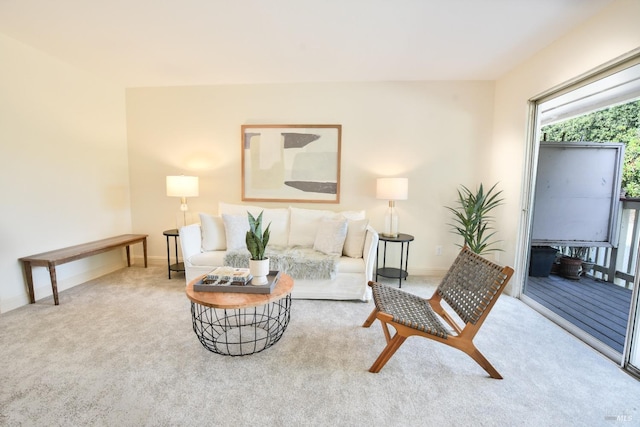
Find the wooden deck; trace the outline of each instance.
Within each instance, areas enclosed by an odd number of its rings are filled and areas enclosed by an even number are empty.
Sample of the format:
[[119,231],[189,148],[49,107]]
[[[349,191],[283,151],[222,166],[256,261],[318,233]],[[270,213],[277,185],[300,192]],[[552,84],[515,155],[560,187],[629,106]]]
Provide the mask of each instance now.
[[548,277],[529,277],[524,291],[526,295],[608,346],[619,353],[623,352],[628,317],[631,304],[632,291],[612,284],[583,277],[579,280],[570,280],[553,274]]

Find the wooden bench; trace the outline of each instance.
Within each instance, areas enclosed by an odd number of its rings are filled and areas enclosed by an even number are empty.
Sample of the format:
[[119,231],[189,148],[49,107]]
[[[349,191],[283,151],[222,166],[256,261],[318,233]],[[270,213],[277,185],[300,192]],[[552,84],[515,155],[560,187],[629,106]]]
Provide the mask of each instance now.
[[43,266],[48,267],[53,293],[55,305],[59,305],[56,274],[55,266],[125,246],[126,247],[127,265],[131,266],[130,253],[130,245],[141,242],[143,244],[144,258],[144,266],[147,267],[147,234],[127,234],[118,236],[60,249],[20,258],[19,261],[22,261],[30,298],[30,303],[35,303],[35,298],[32,271],[32,266]]

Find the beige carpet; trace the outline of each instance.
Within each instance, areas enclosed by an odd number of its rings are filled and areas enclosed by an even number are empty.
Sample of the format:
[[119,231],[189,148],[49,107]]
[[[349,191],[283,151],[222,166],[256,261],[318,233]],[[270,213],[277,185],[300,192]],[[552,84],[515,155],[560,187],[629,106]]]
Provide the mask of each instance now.
[[[168,281],[164,267],[131,267],[60,293],[60,307],[50,299],[0,315],[0,426],[247,426],[254,425],[277,426],[425,426],[429,425],[524,426],[576,425],[585,426],[640,425],[640,382],[625,374],[616,365],[513,298],[502,296],[477,337],[475,343],[506,379],[493,380],[466,355],[437,343],[417,338],[409,339],[378,375],[367,371],[385,344],[378,322],[368,329],[360,327],[372,308],[372,303],[293,300],[290,325],[280,341],[264,352],[246,357],[224,357],[205,350],[194,335],[182,275]],[[428,297],[432,292],[435,279],[412,277],[402,288]]]

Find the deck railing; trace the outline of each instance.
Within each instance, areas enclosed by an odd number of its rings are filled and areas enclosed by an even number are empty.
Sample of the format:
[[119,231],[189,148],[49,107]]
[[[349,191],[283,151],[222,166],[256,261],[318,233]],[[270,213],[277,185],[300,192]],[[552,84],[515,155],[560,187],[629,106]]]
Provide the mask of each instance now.
[[594,268],[590,274],[594,278],[613,283],[628,289],[633,288],[635,270],[638,253],[638,246],[640,238],[640,199],[621,199],[622,206],[619,230],[619,243],[617,248],[601,247],[591,248],[590,257],[595,263]]

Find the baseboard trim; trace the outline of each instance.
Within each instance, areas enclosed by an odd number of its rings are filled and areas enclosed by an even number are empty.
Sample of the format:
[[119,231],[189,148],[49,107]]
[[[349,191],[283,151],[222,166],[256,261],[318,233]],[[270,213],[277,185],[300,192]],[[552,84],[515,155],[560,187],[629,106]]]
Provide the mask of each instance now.
[[[57,269],[58,273],[57,278],[57,285],[59,293],[76,286],[99,277],[126,267],[126,261],[118,256],[115,261],[111,261],[93,268],[82,271],[76,274],[65,276],[60,274],[60,269]],[[25,290],[24,294],[4,299],[0,303],[0,313],[4,313],[26,305],[30,304],[28,293],[25,284]],[[34,290],[36,298],[36,303],[43,299],[51,297],[53,294],[50,281],[47,276],[47,280],[40,280],[34,284]],[[132,259],[132,265],[145,265],[142,256],[139,261]],[[45,267],[35,267],[39,269]]]
[[409,276],[422,276],[439,277],[443,277],[447,273],[448,269],[441,269],[419,268],[413,268],[409,270]]

